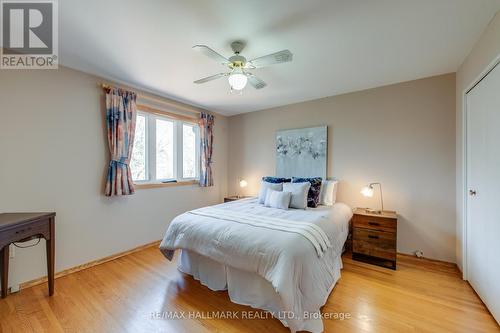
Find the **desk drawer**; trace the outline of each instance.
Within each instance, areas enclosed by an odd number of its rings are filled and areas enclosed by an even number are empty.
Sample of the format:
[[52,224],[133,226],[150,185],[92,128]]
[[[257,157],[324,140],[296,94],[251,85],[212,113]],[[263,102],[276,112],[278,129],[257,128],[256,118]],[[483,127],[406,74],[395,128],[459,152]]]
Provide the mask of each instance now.
[[18,226],[9,230],[6,230],[0,233],[0,244],[8,244],[13,242],[17,242],[22,240],[39,234],[42,235],[50,235],[50,229],[48,219],[46,223],[35,222],[37,223],[30,223],[23,225]]
[[390,260],[396,260],[396,233],[383,232],[358,228],[353,228],[353,252]]
[[397,220],[395,219],[380,217],[376,217],[360,215],[355,215],[353,219],[353,228],[364,228],[378,231],[382,231],[395,233],[397,228]]

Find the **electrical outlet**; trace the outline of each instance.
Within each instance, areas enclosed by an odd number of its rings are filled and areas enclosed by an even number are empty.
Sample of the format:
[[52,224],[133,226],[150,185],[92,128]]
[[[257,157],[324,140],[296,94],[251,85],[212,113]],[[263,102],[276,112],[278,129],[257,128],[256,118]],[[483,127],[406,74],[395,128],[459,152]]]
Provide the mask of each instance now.
[[15,257],[15,246],[12,244],[10,244],[9,253],[9,257],[10,259],[14,259]]

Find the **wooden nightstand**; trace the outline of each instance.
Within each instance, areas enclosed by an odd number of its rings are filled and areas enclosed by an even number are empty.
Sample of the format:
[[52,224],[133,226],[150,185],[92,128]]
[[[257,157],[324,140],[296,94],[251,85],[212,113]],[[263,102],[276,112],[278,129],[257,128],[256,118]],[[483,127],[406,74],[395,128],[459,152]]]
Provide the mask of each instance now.
[[230,202],[242,199],[249,198],[252,196],[228,196],[230,197],[225,197],[224,199],[224,203]]
[[357,208],[354,212],[352,220],[352,259],[366,262],[389,268],[396,269],[397,223],[397,214],[393,211],[384,211],[380,214],[369,213],[364,208]]

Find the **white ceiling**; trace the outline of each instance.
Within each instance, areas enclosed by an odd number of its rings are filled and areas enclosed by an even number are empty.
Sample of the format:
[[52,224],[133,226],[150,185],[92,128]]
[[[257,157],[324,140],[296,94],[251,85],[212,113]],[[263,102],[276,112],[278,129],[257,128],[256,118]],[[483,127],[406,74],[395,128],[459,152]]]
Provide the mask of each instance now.
[[[253,111],[440,74],[456,71],[488,23],[500,7],[499,0],[275,0],[232,1],[184,0],[170,1],[154,0],[59,0],[60,61],[63,65],[144,88],[165,96],[227,115]],[[252,71],[269,84],[266,88],[258,91],[247,85],[242,95],[230,95],[226,78],[200,85],[193,84],[194,80],[224,71],[224,67],[190,48],[196,44],[206,44],[225,56],[231,56],[230,42],[237,39],[248,41],[242,54],[250,59],[288,48],[294,55],[294,61]]]

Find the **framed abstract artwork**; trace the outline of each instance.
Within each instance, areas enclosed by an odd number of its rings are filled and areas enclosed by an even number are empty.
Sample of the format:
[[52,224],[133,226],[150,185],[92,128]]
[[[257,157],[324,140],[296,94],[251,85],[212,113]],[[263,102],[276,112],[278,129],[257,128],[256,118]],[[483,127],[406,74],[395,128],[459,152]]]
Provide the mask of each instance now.
[[326,180],[327,168],[327,147],[328,143],[327,136],[327,126],[282,130],[276,132],[276,177],[322,177]]

